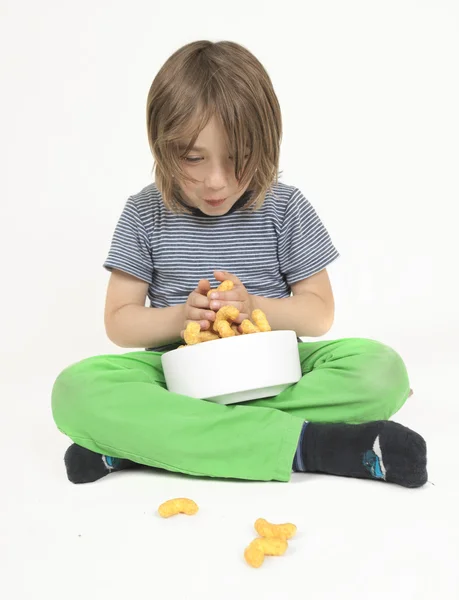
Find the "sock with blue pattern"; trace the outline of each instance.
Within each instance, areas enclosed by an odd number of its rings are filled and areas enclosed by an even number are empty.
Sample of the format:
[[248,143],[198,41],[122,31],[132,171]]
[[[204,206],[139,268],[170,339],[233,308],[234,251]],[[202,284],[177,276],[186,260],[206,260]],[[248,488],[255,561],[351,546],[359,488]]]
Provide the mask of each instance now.
[[73,483],[83,483],[92,482],[97,480],[111,472],[138,466],[136,463],[126,459],[121,459],[99,454],[80,446],[76,444],[72,444],[67,450],[64,457],[65,467],[66,465],[68,479]]
[[424,439],[417,433],[397,423],[390,421],[376,421],[357,425],[345,424],[324,424],[304,422],[293,464],[293,471],[319,472],[349,477],[376,479],[393,483],[412,488],[419,487],[427,482],[426,457],[426,444]]

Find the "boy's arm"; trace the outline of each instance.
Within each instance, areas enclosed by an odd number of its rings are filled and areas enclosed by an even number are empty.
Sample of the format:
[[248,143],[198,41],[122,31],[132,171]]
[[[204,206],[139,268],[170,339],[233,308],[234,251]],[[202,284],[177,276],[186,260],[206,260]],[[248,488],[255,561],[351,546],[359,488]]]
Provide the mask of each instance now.
[[328,332],[334,321],[334,298],[327,271],[324,269],[318,273],[291,286],[293,295],[288,298],[274,299],[257,296],[251,296],[253,308],[259,308],[265,313],[273,330],[294,330],[299,337],[303,336],[314,337],[321,336]]
[[144,307],[148,289],[148,283],[121,271],[113,270],[109,281],[106,298],[104,321],[107,335],[112,342],[123,348],[138,348],[157,347],[179,341],[185,318],[185,305],[181,305],[164,308],[156,308]]

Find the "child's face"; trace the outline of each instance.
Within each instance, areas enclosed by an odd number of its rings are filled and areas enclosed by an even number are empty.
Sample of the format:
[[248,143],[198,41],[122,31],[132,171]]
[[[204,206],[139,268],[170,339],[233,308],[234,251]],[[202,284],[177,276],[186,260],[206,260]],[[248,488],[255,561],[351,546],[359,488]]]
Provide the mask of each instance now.
[[[241,188],[238,184],[234,171],[234,162],[226,146],[225,139],[225,133],[216,119],[212,118],[197,138],[194,149],[190,150],[187,156],[183,158],[185,171],[199,183],[179,182],[185,201],[208,215],[217,216],[226,214],[229,210],[247,189],[249,184]],[[224,200],[216,203],[208,200],[220,200]]]

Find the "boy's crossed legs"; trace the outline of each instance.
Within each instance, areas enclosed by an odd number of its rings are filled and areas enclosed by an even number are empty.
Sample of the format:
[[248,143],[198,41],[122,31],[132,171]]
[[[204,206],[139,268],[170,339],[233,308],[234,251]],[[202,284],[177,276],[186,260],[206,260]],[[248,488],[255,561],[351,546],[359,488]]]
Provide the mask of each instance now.
[[136,352],[90,358],[68,368],[58,377],[53,390],[53,414],[59,429],[76,442],[67,451],[65,459],[69,479],[75,483],[95,480],[110,472],[133,466],[138,463],[190,474],[258,480],[288,480],[292,471],[321,472],[344,476],[385,480],[409,487],[417,487],[426,483],[426,446],[422,436],[396,423],[387,421],[403,404],[410,393],[407,373],[402,360],[392,349],[371,340],[353,338],[334,341],[304,343],[299,345],[304,378],[275,398],[264,399],[233,406],[222,406],[169,393],[166,389],[159,353]]

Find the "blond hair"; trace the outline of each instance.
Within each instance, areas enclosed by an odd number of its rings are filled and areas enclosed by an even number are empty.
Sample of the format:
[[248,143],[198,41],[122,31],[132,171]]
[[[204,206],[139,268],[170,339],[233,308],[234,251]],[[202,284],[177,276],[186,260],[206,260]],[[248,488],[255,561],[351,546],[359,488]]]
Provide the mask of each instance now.
[[[251,192],[251,201],[244,207],[255,210],[262,205],[266,193],[278,179],[279,156],[282,133],[281,110],[269,76],[264,67],[253,54],[239,44],[229,41],[214,42],[203,40],[187,44],[171,55],[158,72],[149,90],[146,109],[148,140],[155,163],[153,167],[155,182],[162,195],[166,207],[175,212],[187,212],[177,180],[196,182],[184,172],[181,160],[193,146],[200,132],[214,115],[223,127],[227,137],[226,142],[235,160],[235,175],[241,188],[248,184]],[[183,148],[184,138],[192,138],[184,152]],[[244,158],[247,147],[251,150],[246,163]]]

